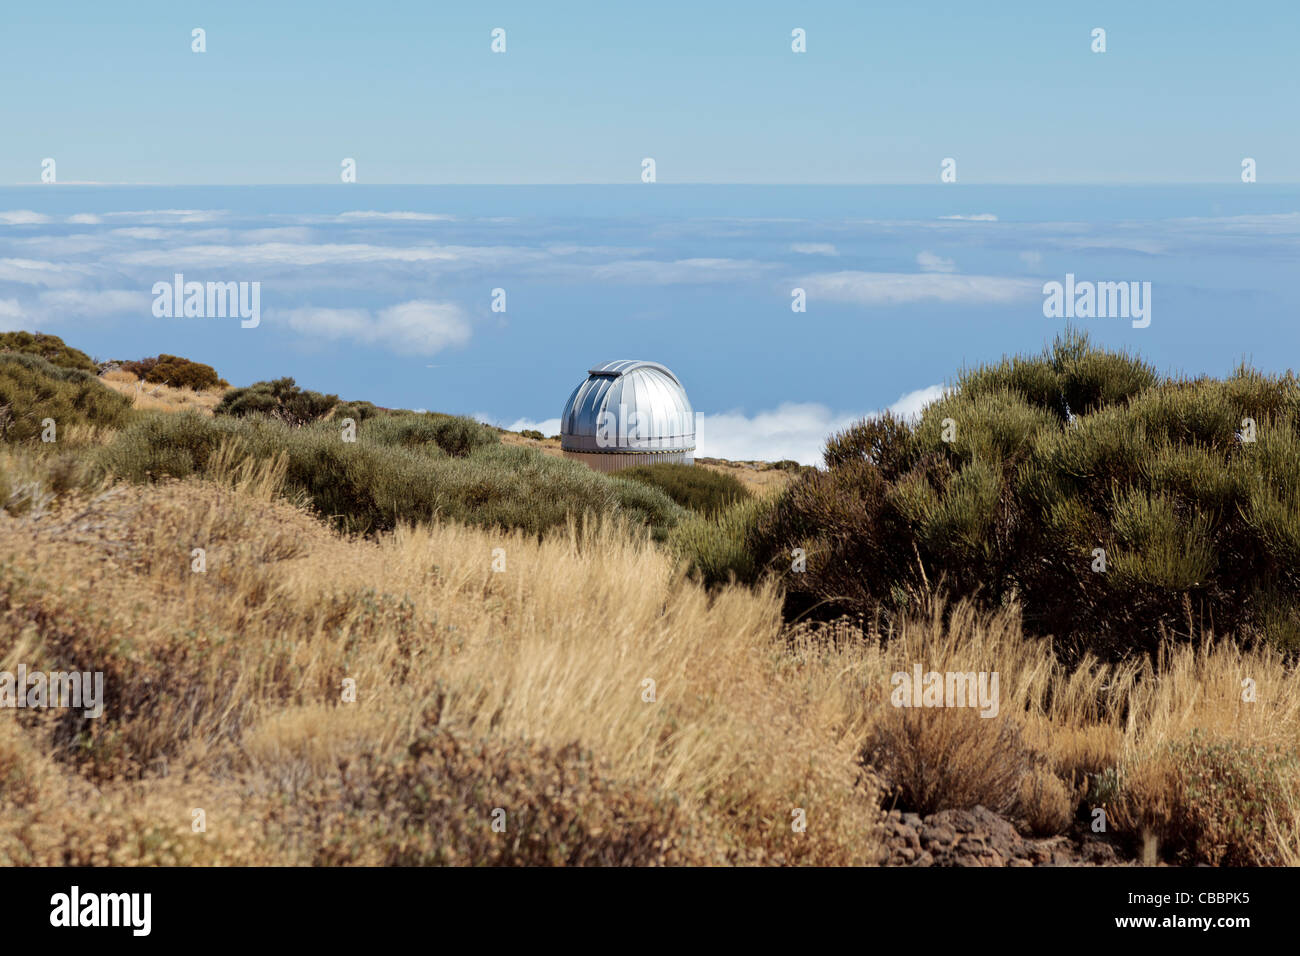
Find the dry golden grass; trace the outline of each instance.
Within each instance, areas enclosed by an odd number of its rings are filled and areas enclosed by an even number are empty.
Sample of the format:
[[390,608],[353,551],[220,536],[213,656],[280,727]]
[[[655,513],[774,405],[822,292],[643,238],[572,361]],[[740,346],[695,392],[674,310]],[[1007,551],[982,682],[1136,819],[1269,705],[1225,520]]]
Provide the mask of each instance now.
[[[839,663],[835,680],[824,688],[827,706],[850,715],[888,788],[927,809],[983,803],[1006,811],[1040,834],[1065,827],[1084,794],[1087,810],[1105,808],[1109,830],[1136,852],[1147,837],[1202,860],[1220,862],[1208,840],[1222,826],[1244,850],[1233,862],[1274,863],[1297,859],[1300,848],[1300,775],[1294,762],[1300,742],[1300,669],[1273,650],[1244,650],[1228,640],[1169,646],[1154,663],[1107,665],[1088,658],[1067,669],[1052,652],[1050,642],[1026,639],[1015,608],[985,616],[964,603],[945,610],[938,602],[929,618],[905,621],[898,633],[865,645],[854,641],[855,629],[846,625],[801,628],[795,647],[816,647]],[[999,672],[999,714],[989,720],[959,709],[909,710],[888,706],[891,674],[910,671],[916,661],[927,671]],[[1237,804],[1201,781],[1227,764],[1254,802]],[[1192,760],[1185,752],[1191,741],[1210,750]],[[1243,701],[1243,679],[1254,681],[1254,701]]]
[[[754,495],[760,497],[774,495],[784,489],[793,479],[794,473],[765,462],[736,462],[720,459],[696,459],[696,466],[735,477]],[[554,437],[547,437],[539,440],[525,437],[518,433],[502,430],[500,437],[502,444],[530,447],[552,457],[563,457],[559,439]]]
[[122,369],[116,369],[100,375],[99,380],[112,389],[132,398],[134,407],[143,410],[156,410],[176,412],[189,410],[211,415],[227,389],[195,390],[145,382],[133,374]]
[[[1265,801],[1244,827],[1223,831],[1251,848],[1244,861],[1295,863],[1300,855],[1300,789],[1255,753],[1293,753],[1300,736],[1300,675],[1278,655],[1217,643],[1172,649],[1153,665],[1061,664],[1048,642],[1025,639],[1015,609],[984,616],[965,604],[905,622],[897,633],[865,640],[849,625],[784,629],[774,588],[704,590],[683,579],[670,554],[622,527],[575,526],[541,541],[444,524],[407,528],[373,539],[342,538],[280,496],[284,462],[254,465],[224,453],[217,481],[114,487],[0,522],[0,669],[103,670],[109,701],[100,721],[68,713],[0,711],[0,863],[874,863],[882,857],[881,803],[901,791],[937,807],[996,804],[1040,834],[1065,828],[1085,793],[1133,848],[1143,841],[1228,863],[1218,822],[1235,807],[1206,804],[1196,789],[1200,764],[1180,754],[1188,739],[1222,745]],[[906,711],[890,706],[891,676],[920,662],[925,670],[999,673],[999,715],[988,720],[957,710]],[[498,806],[511,821],[500,835],[489,826]],[[206,833],[190,829],[193,809],[205,810]],[[1255,681],[1255,702],[1240,700],[1245,677]],[[206,570],[192,571],[193,549],[205,549]],[[792,829],[797,809],[806,812],[807,832]]]
[[[542,543],[450,525],[410,528],[374,541],[338,538],[299,509],[272,499],[276,476],[231,466],[226,482],[116,488],[36,517],[0,521],[0,553],[13,555],[0,578],[0,667],[103,669],[110,699],[108,717],[22,724],[30,753],[56,757],[60,784],[42,786],[39,807],[20,791],[0,794],[11,806],[0,824],[0,860],[76,860],[66,841],[86,832],[69,822],[66,839],[36,823],[86,814],[72,794],[86,781],[100,788],[93,805],[111,816],[148,791],[160,817],[130,813],[102,858],[120,862],[237,862],[255,852],[263,862],[316,862],[335,833],[360,833],[356,815],[396,813],[378,782],[364,788],[379,802],[351,801],[356,780],[338,769],[364,759],[407,769],[365,770],[365,780],[408,780],[407,748],[442,728],[464,742],[455,761],[485,745],[495,754],[539,752],[562,768],[586,765],[629,809],[587,840],[612,840],[615,821],[648,820],[642,800],[670,815],[644,832],[700,833],[661,860],[870,863],[879,856],[879,807],[857,762],[856,739],[820,697],[825,674],[787,665],[774,592],[727,591],[713,599],[680,578],[669,555],[618,528],[576,528]],[[146,852],[125,830],[135,825],[162,828],[166,850]],[[302,791],[302,814],[287,820],[267,807]],[[208,833],[190,838],[188,804],[208,811]],[[606,848],[576,853],[575,860],[624,859]],[[190,570],[195,547],[206,549],[206,572]],[[356,682],[356,704],[340,701],[345,678]],[[796,808],[808,814],[806,834],[790,827]],[[493,548],[504,548],[507,571],[493,572]],[[486,828],[490,806],[471,808]],[[333,849],[328,859],[367,859]]]
[[696,460],[696,465],[737,478],[756,497],[772,496],[780,492],[794,479],[795,473],[766,462],[743,462],[709,458]]
[[553,457],[563,457],[559,439],[555,437],[547,437],[540,440],[526,437],[516,432],[500,431],[500,439],[502,444],[520,446],[533,448]]

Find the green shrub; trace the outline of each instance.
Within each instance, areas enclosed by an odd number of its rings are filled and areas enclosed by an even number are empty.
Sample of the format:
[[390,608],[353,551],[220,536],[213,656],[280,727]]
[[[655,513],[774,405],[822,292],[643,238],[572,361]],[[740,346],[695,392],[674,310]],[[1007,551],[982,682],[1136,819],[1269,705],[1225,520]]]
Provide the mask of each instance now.
[[132,412],[130,399],[105,386],[93,374],[77,369],[57,366],[34,354],[0,353],[0,439],[11,442],[32,440],[42,434],[44,420],[52,418],[60,435],[71,425],[81,424],[105,428],[117,427],[127,421]]
[[96,364],[86,353],[66,345],[59,336],[21,331],[0,332],[0,353],[11,353],[33,355],[41,358],[55,366],[93,373],[97,370]]
[[539,441],[544,440],[545,436],[540,431],[533,429],[525,429],[519,433],[522,437]]
[[622,469],[617,473],[618,477],[659,488],[680,505],[706,515],[713,515],[740,501],[752,497],[749,491],[735,476],[716,472],[704,466],[675,463],[663,463]]
[[244,388],[238,388],[226,393],[213,412],[218,415],[241,417],[257,414],[266,415],[280,420],[290,425],[299,426],[322,418],[330,412],[338,402],[338,397],[299,388],[291,376],[279,379],[259,382]]
[[750,538],[761,514],[770,505],[765,500],[751,497],[738,501],[714,514],[694,514],[684,520],[673,529],[670,538],[673,548],[686,564],[688,571],[706,586],[711,587],[732,582],[753,583],[759,573]]
[[[903,420],[887,412],[880,416],[861,421],[828,439],[823,457],[828,468],[836,468],[854,460],[868,462],[890,479],[895,478],[909,470],[915,462],[918,452],[911,430]],[[798,472],[799,468],[796,462],[782,461],[775,466]]]
[[[787,613],[895,615],[941,587],[954,598],[971,597],[989,607],[1018,602],[1031,633],[1062,638],[1067,646],[1108,656],[1155,648],[1163,632],[1186,635],[1207,626],[1291,648],[1300,646],[1300,393],[1293,376],[1268,376],[1242,367],[1226,380],[1159,379],[1141,360],[1097,349],[1082,335],[1069,332],[1037,358],[1013,358],[962,373],[955,388],[925,408],[913,425],[886,417],[857,424],[827,441],[824,469],[798,476],[749,534],[760,569],[778,575],[787,588]],[[806,573],[791,573],[789,553],[798,546],[808,553]]]
[[1040,356],[1005,358],[995,365],[987,365],[965,372],[958,378],[957,389],[970,400],[987,393],[1012,391],[1029,405],[1049,413],[1064,421],[1072,415],[1087,415],[1104,408],[1123,404],[1132,397],[1157,384],[1159,378],[1151,366],[1124,352],[1107,352],[1093,347],[1086,333],[1071,329],[1063,333]]
[[353,401],[351,402],[341,402],[335,406],[330,418],[340,422],[345,419],[350,418],[358,424],[365,421],[381,416],[384,411],[369,401]]
[[121,368],[147,382],[166,385],[177,388],[187,388],[197,391],[226,387],[230,384],[220,378],[213,367],[176,356],[163,353],[157,356],[122,363]]
[[189,413],[143,415],[100,452],[99,464],[106,473],[136,481],[203,474],[224,442],[233,442],[241,454],[260,460],[285,455],[287,492],[308,499],[316,511],[345,531],[366,533],[391,529],[401,524],[443,519],[540,535],[565,524],[570,515],[597,514],[614,516],[649,527],[660,539],[684,516],[683,510],[657,489],[609,478],[572,461],[546,456],[533,449],[496,444],[476,446],[464,454],[448,453],[436,442],[441,437],[460,452],[467,433],[463,425],[447,416],[397,415],[377,418],[358,427],[355,442],[343,441],[335,420],[295,427],[264,415],[210,418]]
[[365,432],[369,439],[388,446],[412,447],[431,445],[454,457],[465,457],[476,449],[499,444],[499,435],[495,429],[466,417],[445,415],[436,413],[401,412],[384,416],[368,423]]

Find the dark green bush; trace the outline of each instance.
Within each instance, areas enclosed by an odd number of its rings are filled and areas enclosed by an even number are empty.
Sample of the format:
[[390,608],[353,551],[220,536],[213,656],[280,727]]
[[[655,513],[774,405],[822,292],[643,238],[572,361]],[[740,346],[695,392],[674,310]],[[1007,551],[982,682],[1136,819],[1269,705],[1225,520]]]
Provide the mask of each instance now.
[[351,402],[341,402],[334,408],[331,418],[336,421],[351,418],[354,422],[359,423],[381,416],[384,411],[369,401],[353,401]]
[[96,364],[86,353],[66,345],[60,337],[54,335],[21,331],[0,332],[0,353],[10,353],[35,355],[58,367],[78,370],[93,373],[97,370]]
[[131,400],[107,387],[94,375],[82,370],[55,365],[34,354],[0,353],[0,439],[13,442],[38,438],[43,430],[42,421],[52,418],[60,434],[70,425],[81,424],[107,428],[120,426],[132,415]]
[[[862,420],[828,439],[824,453],[826,466],[833,468],[855,461],[864,461],[873,465],[887,476],[893,478],[909,470],[916,459],[918,451],[910,429],[904,421],[887,412],[876,418]],[[786,462],[780,462],[777,467],[785,466]]]
[[321,419],[331,411],[338,402],[338,397],[299,388],[291,376],[274,380],[259,382],[227,392],[214,410],[215,414],[241,417],[257,414],[266,415],[294,426],[298,426]]
[[[1018,601],[1030,631],[1064,638],[1066,646],[1112,655],[1154,648],[1162,633],[1187,634],[1210,627],[1300,650],[1300,387],[1293,376],[1269,376],[1241,367],[1227,381],[1162,379],[1135,357],[1095,349],[1082,334],[1068,333],[1037,358],[1016,358],[968,371],[912,425],[887,417],[859,423],[827,441],[825,469],[797,477],[748,533],[761,567],[779,575],[787,587],[789,613],[886,615],[912,607],[935,588],[994,607]],[[803,574],[790,571],[790,551],[805,548],[808,566]],[[1252,427],[1255,441],[1241,440]]]
[[540,431],[532,429],[525,429],[520,432],[520,435],[525,438],[540,441],[546,437]]
[[229,384],[220,378],[213,367],[164,353],[157,356],[122,363],[121,368],[147,382],[167,385],[177,388],[187,388],[197,391],[225,387]]
[[736,503],[751,497],[750,491],[734,476],[717,472],[704,466],[675,463],[662,463],[623,469],[617,473],[618,477],[659,488],[681,506],[706,515],[714,515]]

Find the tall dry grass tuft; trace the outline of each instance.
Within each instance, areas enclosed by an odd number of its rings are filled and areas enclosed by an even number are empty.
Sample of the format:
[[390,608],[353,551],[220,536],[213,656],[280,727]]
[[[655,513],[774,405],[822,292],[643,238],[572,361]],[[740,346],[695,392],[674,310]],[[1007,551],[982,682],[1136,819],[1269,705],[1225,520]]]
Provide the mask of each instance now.
[[125,369],[113,369],[99,376],[100,381],[115,391],[130,398],[135,409],[174,412],[190,410],[211,415],[228,389],[224,387],[197,390],[183,387],[179,388],[164,384],[147,382]]
[[[895,632],[861,641],[859,628],[844,623],[800,628],[794,654],[816,653],[839,663],[835,679],[823,691],[860,735],[865,759],[879,772],[888,794],[900,807],[921,812],[982,804],[1019,818],[1025,829],[1041,836],[1066,829],[1079,811],[1106,810],[1108,833],[1136,853],[1149,841],[1176,861],[1268,865],[1298,858],[1300,838],[1296,809],[1300,803],[1300,670],[1280,653],[1208,638],[1199,646],[1167,644],[1155,661],[1109,664],[1087,657],[1067,668],[1046,641],[1025,639],[1015,608],[988,614],[963,601],[948,608],[934,601],[927,617],[905,619]],[[905,709],[890,705],[891,676],[910,673],[918,662],[926,672],[999,673],[998,715],[982,718],[972,709]]]
[[[222,451],[221,481],[118,487],[36,519],[0,521],[0,656],[0,666],[105,671],[108,704],[99,722],[73,714],[23,733],[55,754],[65,788],[82,779],[101,787],[100,805],[123,806],[142,785],[161,800],[179,778],[209,789],[206,807],[230,827],[275,827],[259,838],[268,861],[319,862],[330,832],[360,835],[399,804],[413,827],[422,817],[408,800],[466,785],[461,760],[538,759],[536,786],[584,767],[607,784],[572,795],[583,806],[606,792],[630,794],[611,818],[695,832],[677,857],[606,846],[608,827],[586,837],[574,860],[868,863],[879,858],[879,801],[857,760],[857,741],[819,693],[829,676],[818,669],[788,667],[775,592],[727,589],[712,598],[682,577],[671,554],[612,522],[575,524],[543,540],[443,524],[407,528],[372,541],[340,537],[273,495],[280,471],[252,468],[230,447]],[[432,846],[428,860],[468,859],[492,808],[484,805],[456,824],[468,835],[458,857]],[[457,756],[436,760],[410,751],[417,741],[454,736]],[[266,808],[296,793],[316,808],[290,820]],[[10,858],[59,859],[67,847],[28,843]],[[218,838],[193,859],[229,861],[231,849]],[[356,703],[343,702],[344,681],[356,683]],[[495,548],[504,549],[505,571],[493,571]],[[193,549],[203,548],[206,568],[194,571]],[[794,829],[797,809],[807,815],[807,832]],[[371,859],[334,849],[337,859]],[[50,792],[41,814],[60,804]],[[37,812],[29,803],[15,825]]]

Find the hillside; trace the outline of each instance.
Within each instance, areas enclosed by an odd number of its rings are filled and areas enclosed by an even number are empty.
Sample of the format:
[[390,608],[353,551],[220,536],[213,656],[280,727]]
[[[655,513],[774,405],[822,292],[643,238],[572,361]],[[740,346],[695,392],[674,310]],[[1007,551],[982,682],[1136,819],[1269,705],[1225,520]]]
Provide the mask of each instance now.
[[[680,471],[611,479],[469,420],[348,406],[360,419],[356,442],[340,441],[336,398],[303,392],[286,379],[252,391],[177,394],[24,355],[0,357],[0,399],[11,436],[0,448],[0,672],[102,672],[103,716],[37,706],[10,710],[0,722],[0,864],[1030,864],[1153,862],[1224,865],[1300,865],[1300,675],[1293,650],[1266,634],[1163,633],[1151,654],[1100,655],[1034,632],[1015,597],[994,602],[935,583],[900,591],[887,613],[790,614],[796,589],[828,586],[827,553],[852,561],[839,580],[875,583],[887,564],[856,538],[880,504],[933,479],[937,504],[969,501],[961,474],[923,444],[931,423],[867,422],[829,441],[827,468],[799,475],[780,493],[755,495],[718,469],[684,487]],[[993,698],[975,706],[920,706],[921,673],[997,676]],[[810,551],[807,571],[764,568],[754,545],[780,527],[797,528]],[[1067,428],[1024,413],[1009,392],[990,386],[996,422],[1041,422],[1043,441]],[[971,386],[938,410],[971,426],[987,398]],[[941,540],[882,521],[910,553],[934,554]],[[1283,382],[1254,384],[1252,396],[1288,393]],[[57,417],[59,439],[41,442],[41,420]],[[992,449],[1026,433],[997,425]],[[1267,430],[1291,421],[1280,412],[1258,416]],[[898,703],[916,674],[918,706]]]

